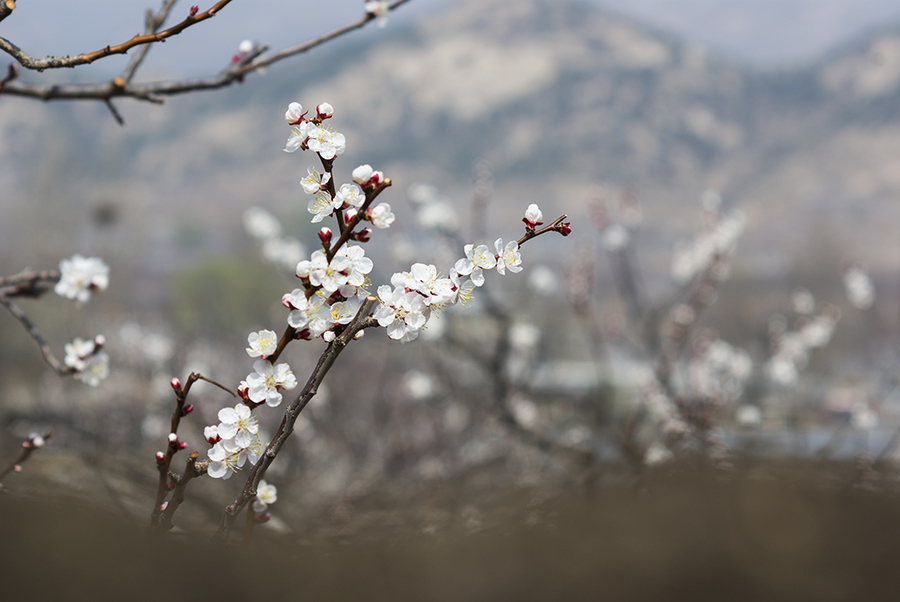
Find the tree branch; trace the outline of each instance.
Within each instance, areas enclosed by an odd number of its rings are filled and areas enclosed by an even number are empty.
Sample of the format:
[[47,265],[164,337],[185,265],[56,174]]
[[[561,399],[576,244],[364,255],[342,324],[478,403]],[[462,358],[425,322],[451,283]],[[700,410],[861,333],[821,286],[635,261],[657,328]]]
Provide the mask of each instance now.
[[275,435],[264,453],[251,469],[244,487],[233,503],[226,508],[218,530],[213,540],[219,543],[225,543],[230,535],[238,515],[257,493],[257,486],[264,476],[265,472],[293,431],[295,422],[301,412],[316,394],[321,383],[342,351],[359,332],[366,328],[377,326],[377,321],[370,317],[371,312],[377,302],[377,298],[371,296],[366,298],[353,320],[341,334],[334,339],[322,355],[303,389],[293,403],[288,407]]
[[[279,51],[264,58],[254,58],[250,61],[228,66],[216,76],[200,79],[175,80],[132,85],[131,80],[138,65],[109,82],[89,84],[48,84],[40,85],[24,83],[13,77],[0,82],[0,93],[44,100],[106,100],[118,97],[126,97],[158,104],[164,103],[161,97],[205,90],[213,90],[230,86],[236,82],[241,82],[247,74],[285,59],[308,51],[324,43],[364,26],[376,18],[372,14],[367,14],[357,21],[301,45]],[[393,10],[411,0],[396,0],[389,8]],[[262,47],[256,52],[263,53],[268,48]],[[165,32],[148,36],[152,38]],[[10,43],[0,38],[2,42]]]
[[2,2],[0,2],[0,21],[4,20],[5,18],[9,16],[16,7],[14,0],[5,0]]
[[[101,58],[115,54],[125,54],[129,50],[134,47],[163,41],[198,23],[208,19],[216,15],[218,11],[225,7],[232,0],[219,0],[213,7],[201,13],[191,14],[179,23],[165,30],[157,32],[153,31],[143,35],[136,35],[128,41],[112,46],[108,46],[89,53],[84,53],[74,56],[54,57],[50,56],[40,59],[33,58],[23,51],[17,46],[4,38],[0,38],[0,49],[11,55],[19,64],[28,69],[39,71],[60,68],[72,68],[79,65],[89,64]],[[163,9],[167,8],[164,3]]]

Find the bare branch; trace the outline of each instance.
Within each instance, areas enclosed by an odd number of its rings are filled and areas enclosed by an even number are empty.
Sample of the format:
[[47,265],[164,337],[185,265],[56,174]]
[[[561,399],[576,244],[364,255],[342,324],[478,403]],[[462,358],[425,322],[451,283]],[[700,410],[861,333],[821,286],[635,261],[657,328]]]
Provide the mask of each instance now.
[[49,343],[45,340],[36,327],[22,310],[10,299],[4,295],[0,295],[0,304],[3,304],[22,324],[31,337],[37,342],[43,356],[48,365],[60,375],[68,375],[74,373],[76,369],[65,366],[55,358],[50,348]]
[[[376,18],[372,14],[367,14],[358,20],[304,44],[283,50],[264,58],[255,58],[249,62],[230,65],[216,76],[200,79],[154,82],[134,85],[130,82],[135,74],[127,69],[123,75],[110,82],[89,84],[50,84],[40,85],[24,83],[14,78],[0,83],[0,93],[44,100],[105,100],[117,97],[127,97],[159,104],[163,102],[162,96],[167,96],[223,88],[242,81],[247,74],[287,58],[303,53],[340,36],[364,26]],[[411,0],[396,0],[389,8],[393,10]],[[268,47],[262,47],[256,51],[262,54]]]
[[0,2],[0,21],[4,20],[5,18],[9,16],[16,7],[14,0],[5,0],[2,2]]
[[153,32],[143,35],[136,35],[128,41],[112,46],[108,46],[95,51],[74,56],[56,57],[49,56],[41,59],[35,59],[31,57],[17,46],[4,38],[0,38],[0,49],[11,55],[19,64],[28,69],[39,71],[58,68],[70,68],[80,65],[89,64],[101,58],[116,54],[125,54],[129,50],[134,47],[163,41],[198,23],[208,19],[216,15],[218,11],[225,7],[232,0],[219,0],[213,7],[201,13],[191,14],[179,23],[163,31]]
[[45,441],[52,436],[52,431],[48,431],[42,436],[32,433],[22,444],[22,450],[19,456],[6,467],[0,474],[0,479],[12,472],[17,472],[21,471],[21,464],[27,460],[36,449],[44,445]]
[[[158,13],[154,15],[149,9],[146,14],[145,31],[147,35],[156,33],[161,28],[177,0],[163,0],[163,3]],[[122,80],[127,83],[131,82],[138,68],[146,56],[151,46],[149,43],[141,46],[136,54],[131,60],[124,71],[121,76]]]
[[172,497],[166,505],[159,521],[159,528],[163,531],[167,531],[173,527],[172,518],[174,514],[185,499],[185,490],[188,484],[192,479],[206,474],[208,466],[208,460],[202,460],[198,462],[199,453],[195,450],[188,457],[184,473],[181,476],[172,474],[169,475],[175,485],[173,490]]

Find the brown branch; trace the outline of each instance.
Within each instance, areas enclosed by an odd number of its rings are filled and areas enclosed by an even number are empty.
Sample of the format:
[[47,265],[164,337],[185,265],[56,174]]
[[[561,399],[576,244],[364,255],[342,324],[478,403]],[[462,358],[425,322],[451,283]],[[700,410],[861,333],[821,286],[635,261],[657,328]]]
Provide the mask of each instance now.
[[29,334],[38,344],[40,350],[45,360],[50,367],[60,375],[68,375],[74,373],[75,369],[70,367],[64,366],[53,354],[47,341],[43,337],[35,326],[23,311],[10,299],[7,296],[0,294],[0,304],[3,304],[21,323]]
[[549,225],[539,230],[535,230],[534,228],[526,228],[526,234],[521,237],[517,242],[519,246],[532,239],[540,235],[553,231],[558,232],[563,236],[567,236],[571,231],[571,227],[570,223],[566,222],[567,214],[564,214]]
[[[193,384],[200,379],[212,384],[234,396],[234,392],[219,383],[200,374],[192,372],[188,377],[183,387],[177,379],[172,380],[172,386],[176,396],[176,405],[170,421],[170,436],[175,433],[174,441],[171,437],[167,442],[166,452],[157,452],[157,464],[159,475],[156,500],[151,515],[151,530],[160,527],[161,517],[167,512],[169,525],[161,527],[166,530],[171,528],[171,516],[181,501],[174,508],[170,510],[171,503],[165,506],[164,502],[169,490],[170,477],[177,490],[180,479],[171,477],[169,470],[174,454],[182,449],[181,444],[177,437],[177,433],[181,418],[187,415],[193,408],[189,405],[185,406],[188,395]],[[187,468],[183,477],[193,470],[193,461],[189,459]],[[190,456],[196,460],[195,452]],[[206,471],[204,464],[202,475]],[[183,497],[183,486],[181,494]]]
[[238,515],[257,493],[256,489],[264,476],[265,472],[293,431],[295,422],[306,405],[316,394],[321,383],[342,351],[359,332],[366,328],[377,326],[377,321],[370,317],[371,312],[377,302],[377,298],[371,296],[366,298],[355,317],[342,333],[333,340],[322,355],[302,391],[287,409],[275,435],[263,454],[251,469],[244,487],[233,503],[226,508],[217,533],[214,537],[214,542],[225,543],[230,535]]
[[[364,26],[374,19],[373,15],[367,14],[357,21],[304,44],[283,50],[263,58],[226,67],[219,75],[202,79],[155,82],[133,85],[130,79],[124,76],[109,82],[94,84],[55,84],[35,85],[12,80],[0,86],[0,93],[44,100],[105,100],[117,97],[126,97],[158,104],[163,104],[162,96],[167,96],[223,88],[242,81],[245,75],[284,59],[306,52],[324,43]],[[397,0],[390,5],[391,11],[411,0]],[[266,51],[265,46],[257,52]]]
[[184,502],[185,496],[185,490],[188,484],[192,479],[203,475],[207,473],[209,460],[200,460],[198,463],[199,452],[195,451],[188,456],[185,470],[182,475],[175,475],[170,473],[169,476],[175,485],[173,490],[172,497],[165,506],[159,521],[159,529],[163,532],[170,530],[173,527],[172,518],[180,505]]
[[113,46],[107,46],[98,50],[73,56],[56,57],[50,56],[39,59],[31,57],[17,46],[4,38],[0,38],[0,49],[11,55],[19,64],[28,69],[39,71],[43,71],[47,69],[70,68],[80,65],[89,64],[104,57],[116,54],[125,54],[129,50],[134,47],[163,41],[180,33],[184,30],[198,23],[206,20],[216,15],[218,11],[225,7],[232,0],[219,0],[215,5],[206,11],[188,15],[183,21],[165,30],[157,32],[153,31],[143,35],[136,35],[127,41]]
[[22,444],[22,450],[19,456],[6,467],[0,474],[0,479],[12,472],[17,472],[21,471],[21,464],[27,460],[36,449],[44,445],[45,441],[52,436],[52,431],[47,431],[42,437],[33,432]]
[[[156,33],[162,26],[167,18],[169,13],[177,0],[163,0],[163,3],[158,13],[154,15],[149,9],[146,14],[145,25],[145,32],[147,35]],[[141,46],[126,68],[120,76],[123,82],[127,83],[131,82],[138,68],[143,61],[152,45],[146,44]]]
[[4,20],[5,18],[9,16],[16,7],[14,0],[5,0],[2,2],[0,2],[0,21]]

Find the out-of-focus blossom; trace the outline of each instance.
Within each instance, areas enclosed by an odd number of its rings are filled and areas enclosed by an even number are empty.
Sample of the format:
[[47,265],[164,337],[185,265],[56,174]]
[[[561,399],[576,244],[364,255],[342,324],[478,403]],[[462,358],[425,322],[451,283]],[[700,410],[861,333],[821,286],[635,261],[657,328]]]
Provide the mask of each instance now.
[[90,299],[92,292],[105,290],[109,283],[109,268],[100,258],[94,257],[86,258],[81,255],[77,254],[70,258],[61,260],[59,265],[60,279],[53,289],[59,296],[70,299],[74,299],[82,303],[86,302]]
[[861,310],[867,310],[874,304],[875,294],[874,286],[871,279],[866,271],[859,267],[851,267],[844,272],[843,279],[846,293],[849,301],[854,308]]

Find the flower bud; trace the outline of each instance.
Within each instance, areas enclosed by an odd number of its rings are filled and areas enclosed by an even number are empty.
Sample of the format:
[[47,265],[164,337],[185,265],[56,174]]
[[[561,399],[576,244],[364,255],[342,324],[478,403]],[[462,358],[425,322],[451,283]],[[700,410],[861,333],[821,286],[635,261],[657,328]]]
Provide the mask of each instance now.
[[20,473],[22,470],[22,468],[20,464],[15,464],[13,468],[13,472]]
[[155,455],[157,463],[162,465],[165,461],[165,454],[161,451],[157,451]]
[[94,341],[95,348],[93,353],[97,353],[105,345],[106,341],[105,336],[101,335],[96,335]]
[[368,164],[363,164],[354,169],[351,174],[354,182],[364,187],[369,181],[374,173],[375,173],[372,167]]
[[31,447],[35,448],[39,448],[43,446],[46,440],[40,435],[36,433],[31,433],[28,437],[27,441]]
[[537,204],[530,204],[526,210],[523,220],[527,227],[531,229],[543,223],[543,218],[542,213]]
[[185,441],[181,441],[178,445],[178,450],[182,450],[187,448],[190,445]]
[[365,332],[364,330],[359,330],[353,337],[354,340],[358,340],[362,338],[364,336]]
[[210,444],[214,445],[222,439],[218,434],[216,425],[213,425],[205,427],[204,432],[204,437]]
[[324,332],[322,336],[323,340],[330,343],[331,342],[336,338],[334,331],[329,330],[325,332]]
[[180,380],[176,377],[173,377],[170,383],[171,386],[176,393],[177,394],[181,393],[182,389],[182,384]]
[[326,102],[321,104],[316,107],[317,117],[319,120],[323,120],[332,117],[334,111],[332,105]]
[[289,309],[294,309],[292,305],[290,300],[291,296],[291,293],[286,293],[282,296],[282,300],[281,302],[283,306]]
[[332,236],[332,231],[329,227],[324,227],[319,230],[318,236],[322,244],[326,249],[330,247]]
[[239,386],[237,390],[239,396],[245,401],[249,399],[249,386],[246,382],[242,382]]
[[301,104],[296,102],[291,102],[285,114],[285,119],[290,125],[294,125],[301,122],[303,118],[303,109]]
[[571,232],[572,231],[571,226],[569,222],[567,222],[562,224],[559,228],[559,231],[562,236],[568,236]]
[[352,238],[357,241],[364,243],[369,242],[372,231],[370,228],[364,228],[360,230],[353,233]]
[[247,54],[253,50],[255,44],[250,40],[245,39],[240,43],[239,48],[239,52],[242,54]]
[[298,263],[295,270],[295,275],[305,281],[308,281],[309,277],[312,267],[311,261],[307,260],[303,260]]
[[199,9],[199,5],[192,5],[190,8],[189,16],[195,16],[197,13]]
[[170,445],[175,445],[178,441],[178,437],[176,433],[173,432],[168,435],[167,439]]
[[194,408],[193,404],[189,404],[183,407],[181,415],[185,416],[191,412]]

